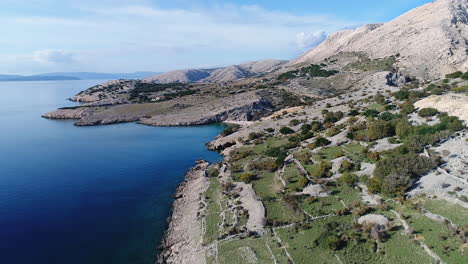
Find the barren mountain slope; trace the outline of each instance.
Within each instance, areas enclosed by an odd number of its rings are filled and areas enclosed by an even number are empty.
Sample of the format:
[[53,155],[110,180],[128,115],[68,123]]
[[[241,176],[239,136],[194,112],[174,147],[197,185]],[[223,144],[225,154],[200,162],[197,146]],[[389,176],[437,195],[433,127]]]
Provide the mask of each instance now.
[[342,52],[363,52],[374,58],[383,57],[400,54],[399,67],[407,74],[427,78],[440,77],[445,74],[457,70],[467,71],[468,67],[468,16],[467,12],[468,0],[439,0],[414,9],[390,22],[381,25],[379,24],[367,25],[357,29],[337,32],[333,34],[324,42],[316,48],[290,63],[290,65],[317,63],[335,54]]
[[268,73],[276,69],[280,66],[286,63],[286,61],[278,60],[266,60],[262,61],[257,61],[226,67],[210,69],[189,69],[170,72],[160,74],[146,78],[145,81],[157,83],[167,83],[178,82],[182,83],[199,82],[203,83],[212,82],[226,82],[246,78],[253,77],[267,73]]

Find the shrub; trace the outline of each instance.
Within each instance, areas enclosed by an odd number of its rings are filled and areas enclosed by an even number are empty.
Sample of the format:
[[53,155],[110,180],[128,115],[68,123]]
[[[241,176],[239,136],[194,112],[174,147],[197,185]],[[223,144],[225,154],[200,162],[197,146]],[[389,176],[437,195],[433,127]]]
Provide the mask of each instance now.
[[245,148],[238,148],[240,149],[235,149],[235,150],[231,152],[230,156],[230,160],[233,161],[237,161],[247,157],[253,154],[253,152],[251,149]]
[[360,112],[358,110],[354,109],[352,109],[348,114],[348,116],[356,116],[360,114]]
[[391,121],[392,120],[401,118],[401,115],[395,114],[393,114],[389,112],[384,112],[380,114],[378,118],[381,120],[387,121]]
[[464,74],[459,77],[464,80],[468,80],[468,72],[465,72]]
[[396,91],[398,92],[393,93],[393,95],[396,99],[401,101],[406,100],[409,98],[409,91],[407,90],[399,90],[401,91]]
[[371,193],[380,193],[381,191],[381,180],[375,177],[369,180],[367,184],[368,191]]
[[446,74],[446,78],[454,79],[459,78],[463,75],[463,72],[459,71],[449,74]]
[[246,183],[249,183],[256,179],[256,175],[252,173],[248,172],[244,172],[246,173],[242,173],[239,177],[240,180]]
[[414,179],[434,168],[437,166],[436,161],[430,158],[411,153],[410,154],[391,156],[384,159],[378,162],[374,172],[374,178],[378,179],[380,184],[380,192],[392,196],[403,194],[412,183]]
[[438,112],[438,110],[433,108],[425,108],[421,109],[418,113],[419,116],[424,117],[428,117],[436,115]]
[[407,137],[412,134],[413,134],[414,130],[414,127],[405,120],[401,120],[403,121],[398,122],[395,129],[396,131],[396,136],[401,139],[403,139]]
[[343,112],[339,111],[337,112],[326,112],[324,115],[324,122],[327,123],[334,123],[342,119],[344,116]]
[[305,188],[308,185],[309,181],[307,178],[308,177],[302,176],[300,176],[297,183],[298,183],[299,187],[301,190]]
[[229,126],[220,133],[220,135],[224,137],[234,133],[235,132],[239,130],[240,126],[236,125],[231,125]]
[[276,129],[270,128],[266,128],[265,131],[269,133],[273,133],[275,130]]
[[346,172],[337,180],[341,183],[343,183],[350,186],[354,186],[359,180],[358,176],[356,174],[348,173],[350,172]]
[[367,135],[369,140],[372,141],[383,138],[393,136],[395,133],[395,129],[393,125],[389,122],[386,122],[381,120],[377,120],[368,124],[367,131]]
[[254,170],[264,170],[273,172],[277,170],[278,168],[277,160],[273,159],[265,159],[261,160],[258,160],[254,161],[249,164],[250,168]]
[[326,162],[322,161],[320,164],[318,169],[313,172],[313,176],[317,178],[327,178],[332,176],[332,173],[330,172],[331,166]]
[[385,97],[382,94],[378,93],[375,97],[374,95],[374,99],[378,104],[382,104],[382,105],[386,103]]
[[378,116],[379,115],[379,111],[375,109],[367,109],[361,114],[364,116],[374,118]]
[[285,135],[290,134],[292,134],[296,132],[292,129],[288,127],[282,127],[279,131],[280,133]]
[[300,121],[296,119],[294,119],[290,121],[289,124],[291,126],[296,126],[300,124]]
[[294,153],[294,158],[295,158],[304,164],[309,164],[311,163],[311,159],[312,155],[311,155],[310,151],[306,150],[302,150],[302,151]]
[[314,142],[316,147],[320,147],[329,145],[332,142],[330,141],[325,138],[321,137],[317,137],[315,141]]
[[415,108],[413,104],[411,102],[407,101],[403,103],[399,106],[400,108],[401,113],[406,114],[410,114],[410,113],[414,112]]
[[213,178],[218,176],[219,174],[219,170],[215,167],[210,167],[207,172],[208,172],[208,177],[212,177]]
[[331,234],[333,235],[328,236],[325,241],[326,247],[331,250],[335,250],[333,251],[340,249],[341,246],[343,242],[341,240],[337,235]]

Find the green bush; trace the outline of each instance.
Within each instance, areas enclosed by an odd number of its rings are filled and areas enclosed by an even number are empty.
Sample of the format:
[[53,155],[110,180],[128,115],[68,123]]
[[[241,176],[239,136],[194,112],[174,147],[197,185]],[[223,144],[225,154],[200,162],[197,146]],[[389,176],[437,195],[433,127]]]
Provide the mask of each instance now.
[[364,116],[373,118],[378,117],[378,116],[380,112],[378,110],[374,109],[367,109],[361,114]]
[[358,110],[354,109],[353,109],[349,111],[348,116],[358,116],[360,113]]
[[302,176],[300,176],[297,183],[298,183],[299,187],[301,190],[305,188],[308,185],[309,181],[307,178],[308,177]]
[[372,141],[383,138],[393,136],[395,135],[395,129],[394,125],[390,122],[388,122],[381,120],[377,120],[369,123],[367,129],[367,135],[369,140]]
[[252,161],[249,165],[250,168],[254,170],[263,170],[273,172],[277,170],[279,166],[278,167],[277,161],[278,157],[277,159],[267,159]]
[[375,97],[374,95],[374,99],[377,103],[382,105],[386,103],[385,97],[382,94],[378,93]]
[[434,115],[438,114],[438,110],[433,108],[424,108],[422,109],[418,112],[419,117],[420,116],[423,117],[427,117],[436,116]]
[[312,175],[316,178],[328,178],[332,176],[332,175],[331,171],[330,173],[331,165],[326,162],[322,161],[319,166],[319,168],[314,171]]
[[369,192],[374,194],[376,193],[380,193],[381,191],[381,180],[379,178],[373,177],[367,183],[367,187]]
[[400,90],[392,94],[396,99],[401,101],[406,100],[409,98],[409,91],[407,90]]
[[412,134],[413,134],[414,130],[414,127],[405,120],[401,120],[403,121],[398,122],[396,126],[396,135],[399,139],[403,139],[407,137]]
[[289,124],[291,126],[296,126],[300,124],[302,122],[298,121],[300,120],[294,119],[290,121]]
[[326,112],[324,115],[324,122],[327,123],[334,123],[342,119],[344,116],[343,112],[339,111],[337,112]]
[[210,167],[207,172],[208,172],[208,177],[212,177],[213,178],[218,176],[219,174],[219,170],[215,167]]
[[256,175],[252,173],[248,172],[244,172],[246,173],[242,173],[239,177],[240,180],[246,183],[249,183],[255,180],[256,179]]
[[465,72],[464,74],[459,77],[464,80],[468,80],[468,72]]
[[393,114],[389,112],[384,112],[380,114],[378,118],[381,120],[387,121],[391,121],[392,120],[401,118],[401,115],[397,114]]
[[224,137],[234,133],[239,130],[240,126],[236,125],[231,125],[229,126],[220,133],[220,135]]
[[292,129],[288,127],[282,127],[279,131],[280,133],[285,135],[290,134],[292,134],[296,132]]
[[[373,182],[374,186],[373,185],[374,190],[378,190],[380,188],[380,192],[386,195],[394,196],[403,194],[412,184],[414,179],[431,170],[437,166],[437,162],[433,159],[416,154],[410,153],[410,154],[391,156],[383,159],[378,162],[374,171],[374,178],[379,179]],[[376,184],[379,182],[380,186]]]
[[446,75],[446,78],[454,79],[459,78],[463,75],[463,72],[459,71],[449,74]]
[[316,147],[321,147],[329,145],[332,142],[330,141],[325,138],[321,137],[317,137],[315,141],[314,142]]
[[415,108],[413,104],[411,102],[407,101],[403,103],[399,106],[400,108],[400,110],[402,114],[409,114],[413,112],[414,112]]
[[339,178],[338,179],[339,182],[345,184],[349,186],[353,186],[359,181],[359,177],[355,174],[350,173],[348,172],[344,172],[342,176]]

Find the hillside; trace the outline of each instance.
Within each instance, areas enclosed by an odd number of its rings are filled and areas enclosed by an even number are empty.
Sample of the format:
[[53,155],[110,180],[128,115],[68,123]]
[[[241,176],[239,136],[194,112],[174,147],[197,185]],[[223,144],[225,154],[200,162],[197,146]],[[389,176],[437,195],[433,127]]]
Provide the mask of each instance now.
[[340,53],[361,52],[373,58],[381,58],[399,54],[398,66],[404,74],[425,78],[437,78],[457,70],[468,70],[468,55],[467,51],[468,39],[468,21],[467,6],[468,0],[439,0],[419,7],[387,23],[367,25],[353,30],[340,31],[330,35],[327,40],[316,48],[289,63],[290,66],[314,63],[320,63],[327,58]]
[[131,122],[154,126],[198,125],[224,122],[230,125],[206,146],[223,154],[224,160],[216,164],[199,161],[186,175],[186,179],[177,189],[171,219],[157,263],[228,263],[342,263],[468,263],[468,136],[466,111],[468,103],[468,72],[466,68],[466,0],[440,0],[415,9],[386,24],[374,24],[333,34],[320,46],[294,61],[262,61],[215,69],[185,70],[157,75],[143,80],[114,80],[82,91],[71,99],[84,104],[64,108],[45,114],[46,119],[77,119],[76,126],[87,126]]
[[156,83],[172,83],[176,82],[181,83],[192,83],[196,82],[203,83],[212,83],[217,82],[217,83],[233,81],[246,78],[254,77],[266,74],[278,68],[282,65],[286,63],[286,61],[278,60],[266,60],[262,61],[258,61],[225,67],[206,69],[188,69],[164,73],[149,77],[144,79],[144,81]]

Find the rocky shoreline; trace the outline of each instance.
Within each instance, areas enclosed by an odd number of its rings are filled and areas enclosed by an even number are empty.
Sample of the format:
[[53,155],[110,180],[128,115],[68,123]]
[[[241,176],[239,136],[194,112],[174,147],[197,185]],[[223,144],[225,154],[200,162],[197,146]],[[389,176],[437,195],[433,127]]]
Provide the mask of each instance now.
[[199,210],[200,197],[207,190],[209,183],[206,173],[209,163],[203,160],[199,160],[194,167],[189,170],[185,176],[185,181],[178,186],[176,193],[169,224],[161,244],[162,252],[158,255],[157,263],[174,263],[181,264],[186,263],[188,264],[205,263],[205,254],[201,242],[203,234],[202,231],[202,222],[198,214]]

